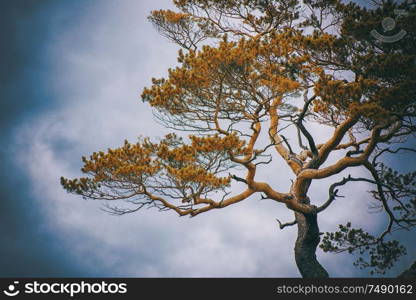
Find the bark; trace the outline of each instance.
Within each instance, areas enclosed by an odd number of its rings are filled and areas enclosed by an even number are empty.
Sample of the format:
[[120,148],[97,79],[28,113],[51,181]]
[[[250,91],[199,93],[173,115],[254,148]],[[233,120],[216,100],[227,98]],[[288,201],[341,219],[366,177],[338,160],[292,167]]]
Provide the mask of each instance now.
[[295,246],[295,258],[297,266],[303,278],[328,278],[329,274],[318,261],[316,257],[316,250],[320,240],[319,229],[317,221],[317,214],[306,214],[295,212],[295,216],[298,228],[298,234]]

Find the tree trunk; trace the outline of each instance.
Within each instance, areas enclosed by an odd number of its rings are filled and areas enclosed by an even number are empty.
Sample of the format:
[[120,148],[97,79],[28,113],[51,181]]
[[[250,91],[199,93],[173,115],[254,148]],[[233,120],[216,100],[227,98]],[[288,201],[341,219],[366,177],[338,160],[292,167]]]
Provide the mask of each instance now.
[[298,234],[295,246],[295,258],[297,266],[303,278],[328,278],[329,274],[328,273],[317,260],[316,255],[316,249],[320,241],[319,229],[317,221],[317,214],[310,214],[306,215],[295,211],[295,216],[298,228]]

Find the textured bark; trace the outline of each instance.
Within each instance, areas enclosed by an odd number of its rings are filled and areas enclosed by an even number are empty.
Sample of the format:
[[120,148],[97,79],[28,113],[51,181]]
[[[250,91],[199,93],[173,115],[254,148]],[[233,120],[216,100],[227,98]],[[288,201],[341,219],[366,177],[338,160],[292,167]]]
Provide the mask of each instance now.
[[319,229],[317,221],[317,214],[306,214],[295,212],[295,216],[298,228],[298,234],[295,246],[295,258],[297,266],[303,278],[328,278],[329,274],[318,261],[316,257],[316,249],[320,240]]

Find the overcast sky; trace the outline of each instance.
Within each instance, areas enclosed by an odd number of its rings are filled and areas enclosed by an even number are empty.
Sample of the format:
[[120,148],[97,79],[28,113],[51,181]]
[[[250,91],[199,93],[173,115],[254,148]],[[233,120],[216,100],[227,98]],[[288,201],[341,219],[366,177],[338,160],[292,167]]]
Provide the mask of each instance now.
[[[153,120],[150,108],[141,102],[139,97],[142,89],[150,84],[150,78],[164,76],[167,68],[175,65],[177,48],[159,35],[145,18],[152,9],[169,7],[168,1],[110,1],[104,0],[74,1],[22,1],[1,1],[0,81],[1,105],[0,130],[1,136],[0,225],[0,276],[125,276],[156,277],[189,276],[286,277],[299,276],[293,255],[296,227],[278,230],[275,218],[290,222],[294,215],[282,205],[259,200],[259,195],[222,210],[213,211],[194,218],[180,218],[172,212],[161,213],[151,209],[120,217],[112,216],[100,210],[100,202],[86,201],[63,191],[59,183],[60,176],[71,177],[80,176],[81,156],[121,145],[125,138],[133,142],[140,135],[158,138],[168,132]],[[380,232],[385,224],[384,214],[369,214],[367,208],[370,201],[363,184],[343,192],[348,198],[339,200],[320,216],[320,231],[335,231],[337,225],[351,220],[355,226]],[[325,254],[318,250],[320,260],[332,276],[346,277],[367,276],[367,272],[352,267],[353,256]],[[271,180],[284,191],[290,184],[286,167],[266,168],[261,178]],[[318,203],[326,200],[329,181],[321,181],[312,185],[312,194]],[[401,260],[397,268],[401,270],[415,259],[410,255]],[[319,127],[317,138],[324,139],[331,131]],[[413,241],[404,239],[410,253],[414,253]],[[414,169],[413,161],[406,168]],[[396,275],[396,269],[389,274]]]

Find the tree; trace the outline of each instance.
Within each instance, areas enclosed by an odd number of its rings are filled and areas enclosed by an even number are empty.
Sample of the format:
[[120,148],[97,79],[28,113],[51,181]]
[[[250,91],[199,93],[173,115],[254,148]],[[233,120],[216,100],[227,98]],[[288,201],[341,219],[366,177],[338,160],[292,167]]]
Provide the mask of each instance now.
[[[256,195],[272,200],[294,212],[295,221],[282,224],[279,220],[280,228],[297,224],[298,232],[295,248],[296,263],[302,277],[329,277],[328,273],[316,259],[316,251],[321,239],[317,217],[339,197],[338,190],[343,185],[364,182],[371,187],[369,195],[375,199],[374,209],[384,211],[388,219],[387,228],[379,235],[373,235],[348,223],[339,227],[339,231],[324,234],[320,246],[324,251],[358,253],[357,265],[379,273],[385,272],[407,250],[396,240],[389,239],[389,234],[398,229],[409,230],[416,225],[416,172],[401,174],[385,164],[384,154],[414,153],[415,115],[415,9],[404,3],[382,2],[369,9],[335,0],[327,1],[264,0],[260,1],[236,0],[221,1],[207,0],[174,0],[178,12],[163,10],[152,11],[149,19],[163,36],[180,46],[177,67],[170,69],[167,78],[152,79],[152,85],[143,91],[142,100],[154,107],[157,121],[176,132],[190,132],[188,138],[171,132],[157,143],[145,137],[133,144],[126,141],[123,147],[94,153],[88,158],[83,157],[85,177],[77,179],[60,178],[66,191],[92,199],[107,200],[106,207],[112,213],[121,215],[134,212],[144,207],[156,207],[162,211],[173,210],[181,216],[196,216],[214,209],[221,209]],[[384,16],[393,15],[395,9],[407,10],[396,22],[408,33],[394,44],[378,40],[369,33],[373,29],[380,30]],[[256,174],[264,164],[276,169],[276,176],[294,178],[289,191],[277,191],[273,186],[273,178],[268,182],[256,181]],[[327,199],[310,199],[308,193],[312,180],[334,178],[334,183],[330,185]],[[333,128],[332,136],[318,144],[311,129],[312,123]],[[337,174],[355,167],[362,168],[369,174],[364,177],[347,176],[336,182]],[[287,130],[295,132],[296,138],[288,139]],[[292,174],[285,174],[282,164],[286,164]],[[113,201],[126,203],[130,206],[112,205]],[[239,193],[232,192],[243,186]]]

